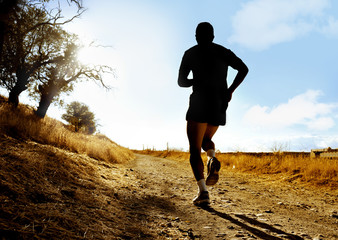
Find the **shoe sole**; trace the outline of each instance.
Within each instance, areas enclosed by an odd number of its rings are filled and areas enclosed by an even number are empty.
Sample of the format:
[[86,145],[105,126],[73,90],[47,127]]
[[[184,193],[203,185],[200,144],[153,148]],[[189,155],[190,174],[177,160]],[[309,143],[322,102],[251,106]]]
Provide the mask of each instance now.
[[209,174],[206,179],[206,185],[214,185],[218,182],[219,178],[220,162],[217,160],[212,160],[210,164],[210,170]]
[[206,200],[196,201],[198,202],[194,202],[192,203],[196,206],[205,206],[210,205],[210,200],[208,199],[204,199]]
[[201,194],[193,200],[193,204],[197,206],[203,205],[207,205],[210,204],[210,200],[209,195],[208,193],[201,192],[203,193],[199,193]]

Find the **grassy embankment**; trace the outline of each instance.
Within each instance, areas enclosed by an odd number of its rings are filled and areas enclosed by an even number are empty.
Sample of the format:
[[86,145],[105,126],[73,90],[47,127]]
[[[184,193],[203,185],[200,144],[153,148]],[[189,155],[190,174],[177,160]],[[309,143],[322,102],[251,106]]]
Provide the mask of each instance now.
[[21,105],[16,109],[5,103],[6,99],[2,97],[2,102],[0,98],[0,133],[15,137],[15,138],[28,139],[44,144],[46,144],[65,149],[73,152],[86,154],[90,157],[101,160],[115,163],[122,162],[133,157],[133,153],[129,150],[120,146],[105,136],[100,134],[94,135],[89,135],[73,132],[69,130],[60,122],[47,116],[43,119],[38,119],[33,113],[33,111],[29,106]]
[[35,117],[30,107],[22,105],[15,109],[5,103],[6,99],[0,96],[0,235],[0,239],[103,239],[116,237],[124,234],[122,226],[131,224],[122,211],[115,210],[121,208],[120,192],[119,188],[124,184],[120,180],[124,170],[114,163],[124,162],[134,158],[134,154],[129,150],[118,145],[103,135],[84,135],[67,130],[61,122],[50,118],[40,119]]
[[[297,181],[311,185],[326,187],[333,189],[337,189],[338,185],[338,159],[314,158],[310,158],[309,153],[290,153],[286,152],[266,153],[220,153],[216,154],[217,158],[221,161],[223,169],[234,171],[248,172],[249,173],[258,174],[273,175],[287,181]],[[173,151],[162,151],[144,150],[134,152],[178,160],[184,160],[188,161],[189,157],[189,152]],[[202,153],[204,162],[206,162],[206,155]]]

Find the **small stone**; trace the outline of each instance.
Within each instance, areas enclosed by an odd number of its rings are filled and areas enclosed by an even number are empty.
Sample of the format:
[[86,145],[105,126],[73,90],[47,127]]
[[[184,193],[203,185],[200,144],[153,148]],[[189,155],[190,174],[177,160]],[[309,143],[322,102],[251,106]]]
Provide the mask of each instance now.
[[323,235],[319,234],[319,235],[313,238],[313,240],[321,240],[325,238]]
[[273,213],[272,210],[266,210],[265,213]]
[[305,233],[301,233],[300,236],[303,237],[309,238],[309,235]]
[[242,238],[246,235],[239,233],[234,236],[237,237]]

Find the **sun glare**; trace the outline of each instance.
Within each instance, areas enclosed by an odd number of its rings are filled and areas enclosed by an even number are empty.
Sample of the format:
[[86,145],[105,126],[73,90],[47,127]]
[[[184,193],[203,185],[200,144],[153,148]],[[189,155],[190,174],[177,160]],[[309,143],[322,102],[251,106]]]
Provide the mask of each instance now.
[[78,60],[82,63],[86,65],[103,65],[108,66],[114,69],[116,74],[119,73],[119,76],[123,71],[124,62],[123,59],[117,50],[111,47],[97,46],[88,46],[80,49],[77,56]]
[[84,47],[80,49],[78,53],[78,59],[81,63],[86,64],[100,64],[100,58],[102,61],[102,57],[101,54],[98,50],[93,47]]

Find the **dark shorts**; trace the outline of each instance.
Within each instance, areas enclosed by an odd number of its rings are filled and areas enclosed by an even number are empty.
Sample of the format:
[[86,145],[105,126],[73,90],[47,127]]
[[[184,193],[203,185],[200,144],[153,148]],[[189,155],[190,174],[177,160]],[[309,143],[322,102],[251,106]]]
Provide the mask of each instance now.
[[186,120],[197,121],[195,122],[206,123],[216,126],[225,125],[226,121],[226,110],[228,106],[228,103],[224,101],[224,98],[220,96],[203,94],[194,92],[190,97],[189,106],[186,116]]

